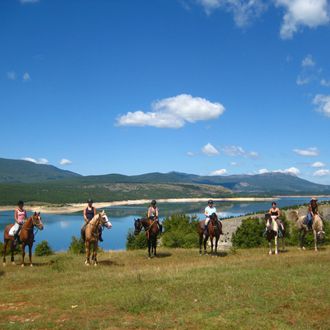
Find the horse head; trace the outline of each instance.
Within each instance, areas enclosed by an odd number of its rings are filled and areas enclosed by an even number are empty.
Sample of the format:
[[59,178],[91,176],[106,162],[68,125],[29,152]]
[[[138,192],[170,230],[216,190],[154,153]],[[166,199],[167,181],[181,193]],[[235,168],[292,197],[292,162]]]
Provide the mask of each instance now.
[[141,231],[143,226],[140,218],[136,219],[134,219],[134,235],[138,235]]
[[218,219],[218,217],[216,213],[212,213],[210,216],[210,221],[214,227],[217,223]]
[[270,213],[266,213],[265,216],[264,220],[265,218],[266,231],[272,231],[272,226],[273,218],[272,218]]
[[101,213],[99,213],[99,214],[101,225],[102,225],[109,229],[112,228],[112,225],[107,216],[104,210],[103,209]]
[[32,216],[32,220],[33,226],[36,226],[39,230],[43,230],[43,226],[44,227],[42,222],[40,212],[34,212],[34,214]]

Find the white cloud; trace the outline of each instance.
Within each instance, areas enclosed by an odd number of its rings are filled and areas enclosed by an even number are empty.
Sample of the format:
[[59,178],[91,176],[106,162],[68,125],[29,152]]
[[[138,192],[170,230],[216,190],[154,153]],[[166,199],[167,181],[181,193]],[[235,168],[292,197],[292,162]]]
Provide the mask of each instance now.
[[236,162],[230,162],[230,165],[233,166],[237,166],[240,165]]
[[327,166],[322,162],[318,161],[313,163],[312,162],[311,167],[317,168],[324,167]]
[[309,147],[311,148],[303,149],[293,149],[293,151],[297,154],[301,156],[307,156],[312,157],[320,155],[318,149],[315,147]]
[[22,81],[30,81],[31,79],[30,74],[27,72],[26,71],[23,75],[22,79],[24,80]]
[[62,160],[61,158],[60,165],[68,165],[72,164],[72,161],[68,159],[63,158]]
[[298,168],[294,167],[289,167],[291,168],[284,169],[280,169],[271,171],[265,168],[261,169],[260,168],[257,172],[258,174],[275,173],[279,173],[288,174],[296,176],[300,174],[300,170]]
[[23,4],[31,4],[39,2],[41,0],[21,0],[19,1]]
[[330,80],[322,79],[321,78],[320,85],[326,87],[330,87]]
[[15,72],[13,71],[9,71],[11,72],[7,72],[7,78],[10,80],[16,80],[17,77]]
[[254,151],[247,152],[240,146],[230,145],[232,146],[225,146],[223,149],[223,151],[226,155],[231,156],[240,156],[254,158],[258,157],[258,153]]
[[320,169],[316,171],[313,173],[313,176],[326,176],[330,174],[330,170],[328,169]]
[[276,5],[280,7],[284,7],[285,13],[283,18],[283,22],[281,27],[280,34],[283,39],[288,39],[292,38],[295,33],[299,31],[302,27],[306,26],[310,28],[315,28],[319,26],[328,24],[330,19],[329,18],[329,8],[327,0],[275,0]]
[[313,59],[312,55],[308,54],[310,55],[308,55],[303,59],[301,64],[303,68],[304,67],[311,67],[315,66],[315,61]]
[[299,86],[308,84],[310,82],[310,78],[308,77],[303,77],[300,75],[299,75],[296,80],[296,84]]
[[317,109],[316,110],[320,112],[325,115],[325,116],[330,117],[330,95],[325,95],[319,94],[315,96],[313,100],[313,104],[317,105]]
[[255,18],[261,15],[265,11],[267,6],[264,1],[260,0],[198,0],[198,2],[204,9],[207,14],[211,14],[211,12],[217,9],[222,9],[233,14],[236,25],[240,27],[243,27],[247,25]]
[[218,169],[220,170],[216,170],[210,173],[211,176],[219,176],[223,175],[227,173],[227,170],[225,169]]
[[191,157],[195,156],[195,153],[190,151],[188,151],[187,154],[187,156]]
[[211,143],[207,143],[204,147],[203,145],[202,152],[205,154],[209,156],[214,156],[219,154],[219,152]]
[[47,164],[50,162],[47,159],[43,158],[36,159],[31,157],[26,157],[21,159],[27,161],[37,164]]
[[177,96],[163,99],[152,103],[151,107],[153,111],[147,112],[140,111],[130,112],[117,118],[117,125],[122,126],[150,126],[160,128],[182,128],[187,122],[192,123],[199,121],[215,119],[222,115],[225,109],[221,103],[213,103],[203,98],[193,96],[186,94],[182,94]]

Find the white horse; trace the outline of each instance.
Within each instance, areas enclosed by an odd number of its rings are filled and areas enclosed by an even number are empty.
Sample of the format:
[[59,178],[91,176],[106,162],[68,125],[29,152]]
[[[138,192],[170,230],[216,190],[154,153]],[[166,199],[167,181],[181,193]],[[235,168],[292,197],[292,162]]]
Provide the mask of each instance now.
[[[300,249],[305,250],[304,244],[305,240],[305,237],[307,233],[310,229],[308,227],[305,223],[306,216],[300,216],[298,215],[298,211],[295,210],[290,212],[291,219],[295,221],[299,233]],[[315,214],[313,218],[312,231],[313,231],[314,241],[314,247],[315,251],[319,251],[318,250],[317,244],[318,240],[322,240],[324,237],[325,233],[323,229],[323,222],[319,214]]]
[[277,221],[276,222],[277,216],[272,216],[272,215],[268,213],[265,215],[266,227],[266,237],[269,243],[269,255],[272,255],[272,241],[274,238],[275,246],[275,254],[278,254],[278,235],[279,227]]

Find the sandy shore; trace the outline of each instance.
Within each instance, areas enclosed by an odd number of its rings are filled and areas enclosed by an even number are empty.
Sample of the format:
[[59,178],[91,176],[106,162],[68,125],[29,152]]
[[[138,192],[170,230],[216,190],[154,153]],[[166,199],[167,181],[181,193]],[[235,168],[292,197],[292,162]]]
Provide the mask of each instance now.
[[[43,213],[54,214],[65,214],[77,212],[82,211],[86,207],[86,203],[75,203],[62,205],[50,204],[41,205],[36,204],[30,205],[27,203],[25,207],[27,211],[35,211]],[[94,206],[99,209],[115,206],[141,205],[150,203],[150,199],[141,199],[139,200],[132,200],[120,201],[106,202],[94,203]],[[157,199],[158,204],[165,203],[186,203],[203,202],[207,202],[210,198],[175,198],[171,199]],[[240,197],[236,198],[211,198],[215,201],[230,201],[249,202],[268,201],[272,201],[277,198],[270,197],[272,198],[246,197]],[[0,206],[0,211],[5,211],[14,210],[16,206]]]

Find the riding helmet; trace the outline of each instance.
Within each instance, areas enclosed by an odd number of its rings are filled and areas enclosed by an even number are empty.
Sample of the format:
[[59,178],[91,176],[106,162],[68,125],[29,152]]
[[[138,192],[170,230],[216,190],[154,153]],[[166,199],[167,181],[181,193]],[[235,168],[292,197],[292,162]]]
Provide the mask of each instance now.
[[152,200],[151,203],[151,205],[156,205],[157,204],[156,200]]

